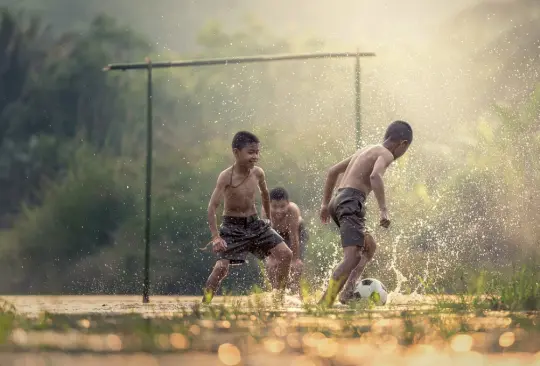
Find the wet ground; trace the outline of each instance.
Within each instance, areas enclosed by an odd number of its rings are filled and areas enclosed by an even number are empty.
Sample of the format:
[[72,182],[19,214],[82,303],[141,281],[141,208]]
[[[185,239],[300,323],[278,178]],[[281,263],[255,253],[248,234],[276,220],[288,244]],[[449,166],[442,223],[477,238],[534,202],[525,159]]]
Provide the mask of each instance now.
[[540,365],[540,316],[536,313],[518,313],[483,311],[461,306],[443,307],[439,298],[420,296],[397,296],[385,307],[370,307],[363,304],[355,308],[345,307],[327,311],[304,305],[296,298],[287,297],[283,306],[279,306],[271,295],[263,294],[249,297],[216,298],[211,307],[198,307],[199,297],[153,297],[150,304],[142,304],[140,296],[5,296],[4,311],[13,304],[17,315],[10,323],[4,315],[0,327],[9,327],[0,356],[0,365],[207,365],[294,365],[298,366],[347,365]]

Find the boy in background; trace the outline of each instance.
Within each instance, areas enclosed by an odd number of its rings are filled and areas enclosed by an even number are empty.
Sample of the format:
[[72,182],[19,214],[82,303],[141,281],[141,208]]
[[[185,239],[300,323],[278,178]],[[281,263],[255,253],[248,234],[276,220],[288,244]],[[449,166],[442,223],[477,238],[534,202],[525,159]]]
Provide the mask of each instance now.
[[[283,239],[292,252],[292,258],[290,270],[290,275],[289,288],[296,294],[300,294],[300,279],[302,274],[304,257],[308,238],[308,234],[299,207],[293,202],[289,200],[289,195],[285,188],[281,187],[276,187],[270,191],[270,218],[273,227]],[[278,264],[273,258],[269,257],[266,261],[266,270],[270,281],[274,287],[277,280]],[[266,212],[263,208],[263,216]]]

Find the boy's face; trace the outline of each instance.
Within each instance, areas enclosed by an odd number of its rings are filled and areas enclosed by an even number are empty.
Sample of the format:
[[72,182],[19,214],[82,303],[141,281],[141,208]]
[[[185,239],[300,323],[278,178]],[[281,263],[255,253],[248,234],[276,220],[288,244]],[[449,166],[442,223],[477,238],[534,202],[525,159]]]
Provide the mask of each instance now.
[[400,142],[394,150],[394,155],[395,159],[399,158],[399,157],[403,156],[408,149],[410,145],[408,141],[403,140],[403,141]]
[[259,143],[253,143],[245,146],[241,149],[234,149],[233,152],[235,156],[236,162],[240,165],[246,166],[252,169],[259,160]]
[[270,205],[271,207],[271,211],[272,215],[280,218],[286,215],[289,202],[288,200],[271,200]]

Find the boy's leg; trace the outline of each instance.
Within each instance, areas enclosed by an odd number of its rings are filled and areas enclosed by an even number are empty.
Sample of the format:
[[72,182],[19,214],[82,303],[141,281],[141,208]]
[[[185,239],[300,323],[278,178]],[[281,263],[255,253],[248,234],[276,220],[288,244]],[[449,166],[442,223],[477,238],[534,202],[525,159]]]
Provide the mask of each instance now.
[[265,263],[266,274],[270,283],[273,289],[277,287],[277,278],[278,264],[277,260],[273,257],[270,256],[265,259],[264,263]]
[[303,268],[303,263],[302,259],[299,259],[291,262],[289,287],[294,294],[299,294],[300,292],[300,279],[302,274]]
[[223,221],[219,229],[220,236],[227,244],[226,250],[218,254],[219,259],[217,260],[212,272],[207,281],[204,291],[203,303],[210,303],[222,280],[227,276],[230,264],[239,264],[244,263],[247,255],[250,240],[246,238],[245,225],[246,220],[242,218],[224,216]]
[[332,306],[338,294],[342,289],[354,268],[357,267],[360,261],[362,248],[359,246],[347,246],[343,248],[344,254],[344,259],[338,266],[330,279],[328,286],[319,303],[321,305],[328,307]]
[[335,301],[337,296],[345,284],[352,272],[358,265],[361,259],[365,240],[365,208],[364,204],[365,198],[365,194],[360,191],[355,189],[346,188],[338,191],[337,195],[333,197],[329,204],[329,209],[331,217],[340,229],[341,242],[344,254],[344,259],[338,266],[330,279],[327,289],[318,304],[327,307],[331,307]]
[[268,261],[269,267],[269,277],[274,279],[271,282],[273,289],[284,289],[287,284],[292,256],[292,252],[283,239],[270,225],[269,220],[264,220],[258,219],[251,222],[248,231],[253,239],[249,251],[258,258],[264,261]]
[[366,233],[364,239],[364,246],[361,258],[357,266],[353,270],[349,276],[346,283],[344,288],[340,295],[339,301],[344,304],[352,298],[353,294],[354,288],[358,280],[361,276],[367,264],[371,261],[374,256],[376,249],[376,243],[372,236],[368,233]]
[[274,289],[284,290],[287,286],[291,262],[292,256],[292,252],[285,242],[281,242],[270,250],[268,259],[276,264],[275,277],[275,281],[272,285]]
[[222,280],[227,276],[229,267],[229,260],[225,259],[219,259],[216,263],[211,274],[208,279],[204,288],[203,303],[209,304],[212,300],[215,293],[219,287]]
[[304,264],[304,258],[306,243],[308,235],[305,227],[303,221],[299,228],[299,259],[291,262],[290,279],[290,284],[289,286],[293,293],[300,294],[300,280],[302,275]]

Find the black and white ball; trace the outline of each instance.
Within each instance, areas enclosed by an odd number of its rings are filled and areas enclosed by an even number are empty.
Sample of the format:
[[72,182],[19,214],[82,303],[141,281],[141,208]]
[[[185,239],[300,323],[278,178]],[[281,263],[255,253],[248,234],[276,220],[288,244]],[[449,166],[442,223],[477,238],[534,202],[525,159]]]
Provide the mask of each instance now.
[[369,299],[375,304],[379,306],[385,305],[387,301],[388,297],[388,292],[386,288],[383,283],[376,279],[370,278],[366,278],[358,281],[353,292],[354,298],[358,300],[361,299]]

